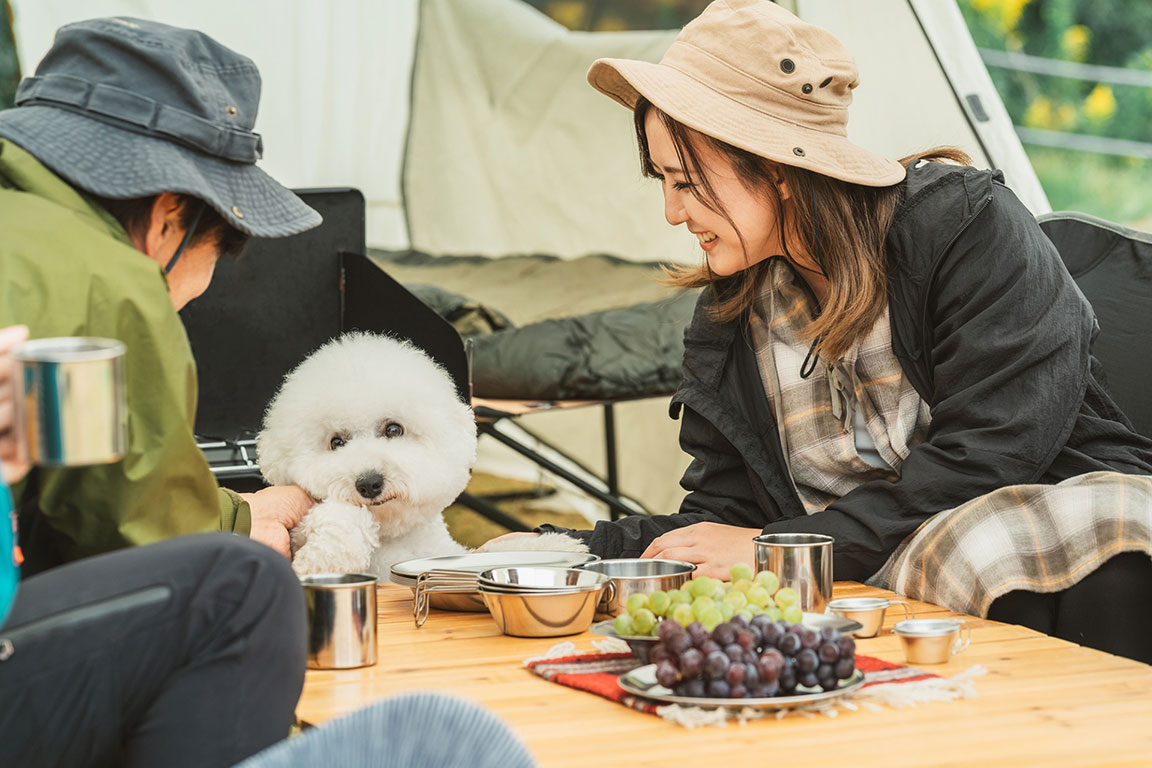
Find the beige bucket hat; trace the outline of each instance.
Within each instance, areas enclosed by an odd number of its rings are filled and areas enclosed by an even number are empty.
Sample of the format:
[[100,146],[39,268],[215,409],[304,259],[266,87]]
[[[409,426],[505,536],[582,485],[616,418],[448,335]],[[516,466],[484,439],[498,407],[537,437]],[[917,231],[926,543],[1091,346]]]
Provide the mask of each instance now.
[[848,107],[860,79],[854,59],[841,42],[825,29],[804,22],[769,0],[715,0],[695,19],[686,25],[658,64],[628,59],[600,59],[593,63],[586,77],[595,88],[632,110],[641,95],[678,122],[724,142],[777,162],[805,169],[848,182],[875,187],[894,185],[905,178],[905,169],[898,162],[869,152],[847,140]]

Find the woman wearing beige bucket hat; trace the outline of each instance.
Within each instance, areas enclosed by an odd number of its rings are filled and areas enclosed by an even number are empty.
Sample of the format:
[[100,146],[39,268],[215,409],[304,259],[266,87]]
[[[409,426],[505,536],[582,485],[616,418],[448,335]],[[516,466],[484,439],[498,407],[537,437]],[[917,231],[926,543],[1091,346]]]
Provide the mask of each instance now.
[[955,149],[938,149],[896,163],[847,140],[848,107],[860,79],[852,56],[834,36],[765,0],[717,0],[684,29],[659,63],[603,58],[587,74],[592,85],[634,112],[643,171],[662,184],[667,222],[684,226],[699,239],[705,262],[698,268],[668,270],[673,284],[705,287],[685,337],[684,379],[672,401],[672,415],[682,417],[681,444],[694,458],[681,483],[688,493],[677,514],[598,523],[594,531],[570,531],[603,557],[667,557],[699,563],[701,573],[725,577],[734,561],[754,562],[753,537],[765,533],[819,533],[833,536],[835,577],[870,581],[960,611],[1013,621],[1150,662],[1148,612],[1118,609],[1113,592],[1152,597],[1152,442],[1134,432],[1098,380],[1099,364],[1088,351],[1096,320],[1048,240],[996,171],[977,170]]

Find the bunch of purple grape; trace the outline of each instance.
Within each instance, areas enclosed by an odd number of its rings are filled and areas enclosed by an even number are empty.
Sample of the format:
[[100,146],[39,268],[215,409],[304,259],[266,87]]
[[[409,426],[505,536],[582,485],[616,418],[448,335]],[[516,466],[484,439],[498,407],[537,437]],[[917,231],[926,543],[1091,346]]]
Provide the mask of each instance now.
[[809,689],[835,690],[840,681],[852,677],[855,667],[855,641],[831,628],[818,630],[802,625],[773,620],[764,615],[756,615],[750,621],[738,615],[731,620],[717,625],[711,633],[698,621],[683,627],[675,620],[665,619],[659,626],[659,640],[649,651],[649,661],[656,665],[655,675],[658,683],[680,696],[716,698],[760,698],[794,694],[798,686]]

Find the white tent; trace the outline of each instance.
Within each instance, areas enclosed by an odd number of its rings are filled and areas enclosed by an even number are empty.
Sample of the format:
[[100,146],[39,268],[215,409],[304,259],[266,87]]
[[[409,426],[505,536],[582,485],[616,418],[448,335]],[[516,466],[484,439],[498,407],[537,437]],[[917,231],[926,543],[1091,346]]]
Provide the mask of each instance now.
[[[518,0],[10,0],[22,67],[29,74],[50,44],[54,29],[68,22],[103,15],[132,15],[200,29],[256,60],[265,83],[257,129],[265,136],[265,169],[291,187],[350,186],[362,189],[368,202],[368,244],[387,249],[413,248],[436,254],[552,254],[566,258],[604,252],[634,261],[697,261],[696,239],[664,223],[659,186],[640,177],[629,113],[588,86],[584,74],[595,57],[614,56],[658,60],[676,32],[572,33]],[[953,1],[947,0],[781,0],[786,7],[836,33],[856,55],[862,75],[848,130],[852,140],[892,158],[942,144],[960,146],[980,165],[1000,167],[1016,192],[1037,215],[1050,208]],[[652,400],[617,406],[621,489],[654,511],[674,511],[681,495],[676,483],[686,463],[663,402]],[[533,429],[595,468],[604,467],[598,420],[581,412],[554,412],[526,418]]]
[[[639,261],[695,261],[694,239],[664,225],[659,189],[639,177],[629,113],[591,89],[583,77],[591,61],[604,55],[658,60],[676,32],[572,33],[519,0],[197,0],[13,0],[15,28],[23,69],[31,73],[60,24],[100,15],[131,15],[199,28],[256,60],[266,84],[257,128],[265,137],[267,170],[293,187],[352,186],[362,189],[369,203],[368,243],[377,247],[473,254],[547,253],[565,257],[604,252]],[[980,165],[1002,167],[1015,190],[1037,214],[1049,207],[954,3],[936,0],[794,0],[785,3],[801,16],[833,30],[856,55],[862,74],[849,128],[852,139],[881,154],[897,157],[938,144],[960,145]]]

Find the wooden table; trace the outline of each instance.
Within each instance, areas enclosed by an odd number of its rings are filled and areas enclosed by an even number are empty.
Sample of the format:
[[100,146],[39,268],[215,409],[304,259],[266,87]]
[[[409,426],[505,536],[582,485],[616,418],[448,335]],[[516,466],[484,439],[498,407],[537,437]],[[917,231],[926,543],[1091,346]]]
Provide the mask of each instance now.
[[[433,612],[422,629],[413,627],[410,590],[386,583],[379,587],[378,664],[364,669],[309,672],[297,712],[305,722],[318,724],[387,696],[413,690],[441,690],[469,698],[498,713],[529,747],[541,766],[693,765],[698,766],[881,766],[1013,766],[1152,765],[1152,667],[1078,646],[1024,628],[969,617],[972,641],[969,650],[929,670],[948,677],[979,663],[989,672],[976,680],[977,699],[920,704],[912,709],[842,712],[835,718],[798,716],[689,730],[590,694],[545,681],[522,668],[523,659],[543,654],[563,638],[526,639],[501,636],[488,614]],[[893,661],[904,662],[898,638],[883,632],[876,638],[858,641],[858,652]],[[855,583],[836,583],[836,597],[892,594]],[[957,616],[925,603],[912,603],[918,617]],[[570,637],[581,651],[592,651],[593,634]],[[886,630],[902,612],[890,610]]]

